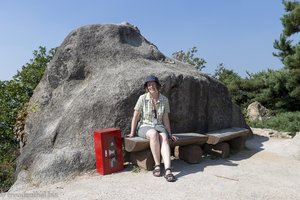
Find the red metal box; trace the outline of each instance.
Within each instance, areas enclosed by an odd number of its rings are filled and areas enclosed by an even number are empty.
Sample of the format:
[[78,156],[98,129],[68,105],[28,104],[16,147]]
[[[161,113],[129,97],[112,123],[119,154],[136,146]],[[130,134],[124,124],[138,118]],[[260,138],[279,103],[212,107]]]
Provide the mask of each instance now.
[[106,128],[108,129],[98,130],[94,131],[94,140],[95,150],[96,168],[99,173],[103,175],[119,171],[123,169],[124,168],[123,163],[122,145],[121,130],[116,128]]

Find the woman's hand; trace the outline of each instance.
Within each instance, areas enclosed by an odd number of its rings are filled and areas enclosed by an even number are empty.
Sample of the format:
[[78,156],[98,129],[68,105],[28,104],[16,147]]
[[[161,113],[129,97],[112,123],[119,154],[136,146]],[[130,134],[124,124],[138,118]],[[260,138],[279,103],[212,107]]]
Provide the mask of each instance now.
[[126,137],[131,137],[129,138],[134,137],[134,133],[129,133],[131,134],[126,135]]
[[178,137],[173,135],[172,134],[171,138],[175,143],[178,139]]

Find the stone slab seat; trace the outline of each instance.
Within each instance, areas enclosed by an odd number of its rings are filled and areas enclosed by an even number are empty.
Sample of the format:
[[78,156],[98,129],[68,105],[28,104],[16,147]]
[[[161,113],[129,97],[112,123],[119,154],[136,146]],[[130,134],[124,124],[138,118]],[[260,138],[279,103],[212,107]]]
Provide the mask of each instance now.
[[[189,163],[198,163],[201,159],[203,151],[200,146],[205,144],[208,138],[208,136],[202,134],[196,133],[177,133],[173,135],[178,136],[178,140],[174,143],[170,138],[169,143],[170,141],[171,152],[176,146],[180,146],[179,147],[178,157],[183,160]],[[147,170],[152,170],[155,163],[150,149],[150,140],[139,137],[134,137],[132,138],[124,138],[124,143],[125,151],[129,152],[129,161],[133,164]]]
[[208,136],[207,144],[216,144],[222,142],[227,141],[240,137],[245,137],[249,135],[250,134],[250,130],[245,128],[231,127],[233,128],[219,129],[221,130],[212,131],[205,134]]
[[207,143],[203,146],[203,150],[207,153],[218,157],[224,158],[229,157],[230,151],[233,150],[239,151],[243,149],[244,149],[245,145],[246,137],[252,133],[249,129],[243,128],[231,127],[233,128],[229,128],[217,130],[206,133],[208,137]]
[[[178,139],[175,143],[171,140],[170,139],[170,144],[171,148],[177,146],[182,146],[194,144],[202,145],[207,142],[208,138],[208,136],[202,134],[196,133],[175,133],[177,134],[172,134],[178,137]],[[130,138],[124,138],[124,142],[125,150],[128,152],[136,152],[148,149],[150,148],[150,143],[148,139],[146,139],[139,137],[134,137]]]

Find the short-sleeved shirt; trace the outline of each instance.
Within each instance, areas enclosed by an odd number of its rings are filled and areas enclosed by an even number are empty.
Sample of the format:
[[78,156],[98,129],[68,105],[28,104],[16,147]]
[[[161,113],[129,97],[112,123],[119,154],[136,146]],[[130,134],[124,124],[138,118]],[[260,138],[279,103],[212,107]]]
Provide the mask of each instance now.
[[139,112],[141,115],[140,123],[140,127],[147,126],[153,126],[151,127],[158,126],[163,126],[163,114],[166,113],[170,113],[170,110],[168,98],[161,94],[159,94],[159,98],[155,106],[156,106],[157,116],[157,124],[155,124],[153,120],[154,118],[153,109],[153,105],[149,92],[148,93],[141,95],[138,100],[134,108],[134,110]]

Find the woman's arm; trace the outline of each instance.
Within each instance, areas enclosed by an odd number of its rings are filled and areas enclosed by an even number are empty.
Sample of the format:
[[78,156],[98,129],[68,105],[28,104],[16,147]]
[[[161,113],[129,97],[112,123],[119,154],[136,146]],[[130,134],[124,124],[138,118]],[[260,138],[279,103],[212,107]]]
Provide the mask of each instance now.
[[165,112],[163,115],[163,124],[165,127],[167,131],[171,138],[171,131],[169,118],[168,113]]
[[163,123],[165,127],[168,132],[167,135],[168,133],[170,137],[173,141],[177,141],[178,138],[177,137],[172,135],[170,124],[169,116],[168,113],[165,112],[163,115]]
[[138,111],[134,111],[133,116],[131,123],[131,130],[129,135],[126,136],[130,137],[134,137],[135,135],[137,124],[140,117],[140,113]]

